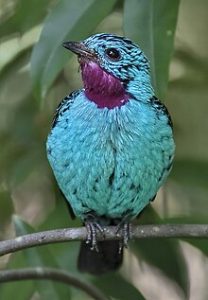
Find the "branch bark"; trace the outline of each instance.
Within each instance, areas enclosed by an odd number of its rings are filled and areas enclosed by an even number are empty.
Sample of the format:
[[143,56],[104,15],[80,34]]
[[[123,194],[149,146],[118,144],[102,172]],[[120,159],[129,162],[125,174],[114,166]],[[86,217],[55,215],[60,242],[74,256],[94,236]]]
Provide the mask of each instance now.
[[[85,240],[87,236],[87,232],[85,226],[80,228],[76,228],[60,229],[47,231],[24,235],[10,240],[0,241],[0,256],[27,248],[53,243],[67,242],[70,241]],[[164,225],[147,225],[131,226],[131,237],[136,239],[147,238],[208,238],[208,224],[169,224]],[[113,227],[106,227],[105,232],[105,240],[116,239],[121,239],[122,237],[120,233],[117,233],[117,227],[111,226]],[[97,236],[97,240],[103,240],[103,236],[98,231]]]
[[16,270],[4,270],[0,271],[0,283],[4,282],[19,281],[24,280],[39,279],[57,281],[68,285],[73,286],[78,289],[83,291],[87,294],[92,298],[96,300],[107,300],[110,298],[105,297],[96,287],[81,280],[72,275],[68,272],[51,268],[47,268],[37,267],[35,268],[24,268]]

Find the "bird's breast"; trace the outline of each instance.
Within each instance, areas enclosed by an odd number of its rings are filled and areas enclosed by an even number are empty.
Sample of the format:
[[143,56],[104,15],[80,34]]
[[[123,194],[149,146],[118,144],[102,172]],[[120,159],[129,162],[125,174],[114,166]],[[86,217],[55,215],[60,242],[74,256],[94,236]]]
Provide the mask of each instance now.
[[113,109],[100,109],[93,103],[87,100],[82,93],[75,101],[72,107],[61,116],[56,125],[49,136],[47,144],[49,160],[60,187],[71,204],[76,214],[82,217],[83,211],[91,209],[96,210],[99,215],[110,215],[115,217],[120,215],[131,206],[134,210],[139,211],[144,207],[160,186],[159,178],[163,170],[172,156],[174,149],[174,145],[172,137],[172,132],[165,119],[159,120],[151,109],[145,106],[141,106],[137,101],[130,101],[123,106]]

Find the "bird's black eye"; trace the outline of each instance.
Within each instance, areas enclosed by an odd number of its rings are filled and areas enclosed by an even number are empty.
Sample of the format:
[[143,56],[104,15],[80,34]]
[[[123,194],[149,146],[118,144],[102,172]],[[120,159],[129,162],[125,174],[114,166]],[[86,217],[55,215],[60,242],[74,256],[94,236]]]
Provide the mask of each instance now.
[[121,57],[120,52],[118,50],[114,48],[107,48],[105,52],[109,59],[110,58],[111,60],[118,61]]

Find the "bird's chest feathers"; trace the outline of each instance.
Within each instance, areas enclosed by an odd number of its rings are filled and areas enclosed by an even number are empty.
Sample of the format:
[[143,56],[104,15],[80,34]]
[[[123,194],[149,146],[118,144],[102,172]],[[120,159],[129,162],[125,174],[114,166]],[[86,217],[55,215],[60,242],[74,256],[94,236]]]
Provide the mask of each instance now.
[[62,152],[61,156],[64,157],[69,155],[73,157],[81,156],[80,159],[89,159],[94,160],[98,163],[102,156],[115,155],[130,157],[130,156],[134,156],[138,158],[138,151],[144,153],[152,148],[155,140],[156,144],[159,138],[156,134],[157,129],[154,126],[154,115],[152,111],[143,111],[143,108],[135,101],[130,101],[123,106],[112,109],[105,108],[101,109],[96,106],[93,102],[88,101],[83,93],[76,100],[70,110],[63,115],[60,119],[57,127],[53,131],[53,139],[56,143],[56,150]]
[[[137,212],[141,210],[154,195],[160,186],[159,179],[163,170],[167,163],[168,157],[173,151],[172,132],[166,124],[168,120],[158,120],[153,110],[133,100],[128,101],[125,105],[112,109],[105,108],[101,109],[96,106],[96,104],[86,99],[85,93],[80,93],[69,110],[60,115],[57,123],[48,139],[48,157],[61,188],[72,202],[77,215],[82,216],[84,209],[82,205],[86,206],[88,210],[93,208],[100,215],[120,216],[128,207],[127,203],[131,203]],[[130,201],[135,200],[137,204]]]

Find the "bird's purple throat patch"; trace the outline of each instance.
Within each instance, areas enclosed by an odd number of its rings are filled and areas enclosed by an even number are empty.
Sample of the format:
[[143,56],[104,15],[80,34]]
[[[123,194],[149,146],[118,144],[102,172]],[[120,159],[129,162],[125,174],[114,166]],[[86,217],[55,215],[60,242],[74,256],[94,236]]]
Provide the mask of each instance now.
[[128,101],[129,97],[119,79],[108,73],[101,68],[96,62],[88,60],[80,60],[80,64],[82,73],[82,77],[87,98],[97,104],[98,108],[107,108],[112,109],[116,107],[119,107],[123,105]]

